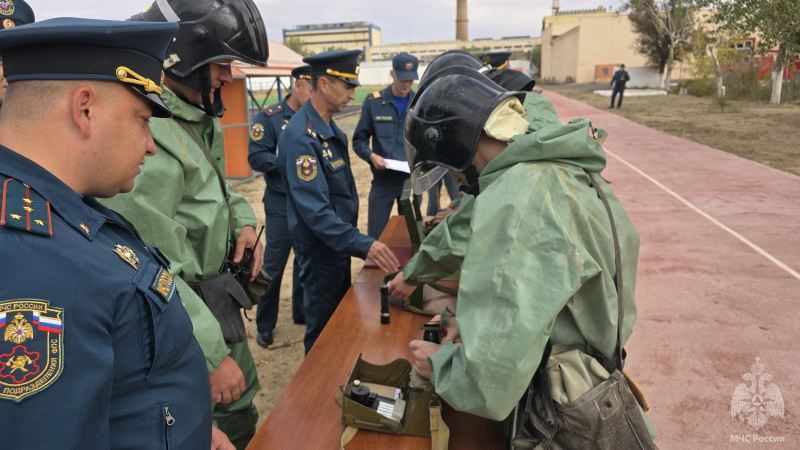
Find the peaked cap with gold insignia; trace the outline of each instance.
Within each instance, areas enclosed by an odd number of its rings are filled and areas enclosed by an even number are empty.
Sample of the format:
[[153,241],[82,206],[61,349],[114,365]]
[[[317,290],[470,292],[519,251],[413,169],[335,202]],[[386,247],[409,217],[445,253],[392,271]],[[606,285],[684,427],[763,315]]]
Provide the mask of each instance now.
[[148,22],[116,21],[70,18],[56,18],[5,30],[0,35],[0,52],[3,58],[5,76],[9,83],[22,80],[105,80],[123,82],[152,103],[154,115],[158,117],[171,117],[171,113],[160,99],[163,61],[170,44],[178,29],[178,24],[170,22],[156,23]]

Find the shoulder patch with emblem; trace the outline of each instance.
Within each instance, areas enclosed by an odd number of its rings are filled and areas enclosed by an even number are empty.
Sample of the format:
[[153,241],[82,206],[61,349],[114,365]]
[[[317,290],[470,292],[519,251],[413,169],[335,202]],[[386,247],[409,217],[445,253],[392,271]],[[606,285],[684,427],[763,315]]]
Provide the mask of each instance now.
[[366,98],[370,99],[377,99],[381,98],[381,96],[380,91],[376,91],[372,93]]
[[62,308],[50,307],[50,301],[34,299],[13,299],[0,301],[0,377],[0,399],[9,400],[18,403],[28,397],[39,393],[54,383],[60,376],[64,363],[63,346],[64,322],[64,312]]
[[263,124],[259,123],[255,123],[251,128],[249,136],[251,140],[256,141],[261,140],[264,136],[265,129]]
[[310,181],[314,179],[317,175],[318,171],[317,164],[317,159],[312,156],[304,155],[296,160],[297,174],[300,179],[304,181]]
[[278,112],[282,111],[282,107],[280,104],[276,104],[269,107],[265,110],[265,113],[268,117],[278,113]]
[[26,184],[14,179],[6,179],[2,185],[2,193],[0,199],[0,226],[16,229],[44,236],[52,236],[51,212],[49,203],[38,193]]
[[151,284],[150,288],[164,303],[168,303],[171,299],[175,291],[175,284],[173,276],[163,267],[157,271]]

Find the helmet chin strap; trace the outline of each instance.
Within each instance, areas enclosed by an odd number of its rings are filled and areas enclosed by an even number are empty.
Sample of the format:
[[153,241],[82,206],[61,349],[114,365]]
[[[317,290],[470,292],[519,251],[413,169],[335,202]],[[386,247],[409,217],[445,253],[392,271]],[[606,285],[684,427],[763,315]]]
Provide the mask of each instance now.
[[478,196],[480,192],[480,188],[478,180],[479,174],[477,170],[473,164],[471,164],[462,172],[466,178],[466,184],[461,186],[459,190],[464,192],[469,195]]
[[210,117],[222,117],[226,109],[225,108],[221,96],[221,89],[217,89],[214,94],[214,101],[212,102],[209,93],[212,87],[210,72],[210,65],[206,64],[184,77],[179,76],[170,70],[170,77],[180,84],[199,92],[202,100],[202,106],[206,115]]
[[226,109],[225,108],[221,96],[221,83],[220,88],[215,90],[213,104],[212,102],[209,93],[212,87],[210,73],[210,65],[206,64],[195,72],[200,72],[200,82],[201,88],[200,92],[203,103],[203,108],[207,116],[212,117],[222,117]]

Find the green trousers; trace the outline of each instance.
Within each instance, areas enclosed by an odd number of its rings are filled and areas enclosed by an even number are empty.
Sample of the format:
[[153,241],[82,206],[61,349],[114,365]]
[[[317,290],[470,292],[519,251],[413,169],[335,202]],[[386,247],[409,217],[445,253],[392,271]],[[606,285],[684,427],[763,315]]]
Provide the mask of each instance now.
[[246,390],[239,399],[230,403],[215,403],[213,409],[213,421],[228,437],[238,450],[244,450],[256,432],[256,424],[258,420],[258,412],[253,402],[259,387],[257,370],[246,340],[236,344],[228,345],[231,352],[230,356],[234,359],[243,373],[246,383]]

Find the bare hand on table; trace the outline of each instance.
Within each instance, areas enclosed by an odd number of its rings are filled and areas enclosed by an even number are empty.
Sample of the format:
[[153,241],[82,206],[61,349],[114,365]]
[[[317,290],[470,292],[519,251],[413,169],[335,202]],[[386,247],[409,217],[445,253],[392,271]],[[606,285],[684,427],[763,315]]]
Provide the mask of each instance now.
[[389,273],[399,271],[399,261],[395,255],[388,246],[378,241],[375,241],[370,248],[366,257],[376,263],[379,268]]

